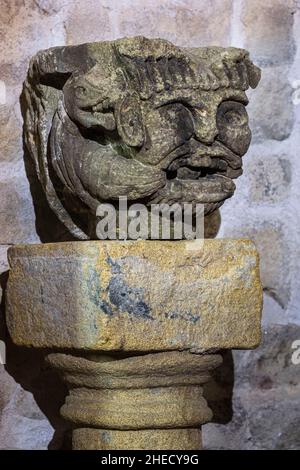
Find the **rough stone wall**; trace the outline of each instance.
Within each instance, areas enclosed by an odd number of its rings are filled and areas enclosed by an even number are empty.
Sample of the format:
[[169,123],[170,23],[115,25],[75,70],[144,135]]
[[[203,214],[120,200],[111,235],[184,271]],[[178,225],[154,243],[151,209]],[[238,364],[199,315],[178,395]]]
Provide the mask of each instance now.
[[[292,363],[292,342],[300,338],[300,277],[299,273],[300,231],[299,205],[300,197],[300,30],[300,2],[295,0],[34,0],[0,0],[0,239],[0,260],[1,286],[5,286],[7,269],[6,252],[9,245],[59,239],[63,234],[63,229],[48,210],[37,183],[33,180],[31,165],[23,159],[22,136],[22,121],[19,99],[30,57],[39,50],[53,46],[109,39],[140,34],[152,37],[163,37],[183,46],[232,45],[249,49],[253,60],[262,68],[262,81],[251,99],[249,109],[253,132],[252,146],[244,160],[244,175],[238,179],[236,195],[223,206],[220,237],[248,237],[255,240],[261,256],[261,273],[265,296],[262,346],[255,351],[227,353],[224,367],[211,390],[215,399],[222,398],[225,409],[216,411],[216,423],[204,426],[204,444],[209,449],[300,449],[300,366]],[[15,348],[7,337],[2,314],[0,328],[0,337],[7,342],[7,367],[0,366],[0,448],[37,449],[58,448],[63,445],[64,425],[57,415],[65,392],[51,372],[43,364],[42,356]],[[40,227],[37,216],[42,214],[47,223]]]

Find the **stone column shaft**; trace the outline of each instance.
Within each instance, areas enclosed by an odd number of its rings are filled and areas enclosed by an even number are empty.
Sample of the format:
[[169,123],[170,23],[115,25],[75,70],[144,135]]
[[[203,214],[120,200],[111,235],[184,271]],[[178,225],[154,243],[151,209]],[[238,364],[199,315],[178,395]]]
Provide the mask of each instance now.
[[76,428],[73,432],[73,449],[79,449],[178,449],[198,449],[202,448],[201,437],[201,425],[211,420],[212,414],[203,396],[202,385],[210,379],[210,371],[222,363],[221,355],[201,355],[173,351],[105,361],[106,356],[94,356],[94,360],[61,354],[52,354],[47,357],[50,364],[59,371],[70,390],[61,411],[63,417],[73,423]]

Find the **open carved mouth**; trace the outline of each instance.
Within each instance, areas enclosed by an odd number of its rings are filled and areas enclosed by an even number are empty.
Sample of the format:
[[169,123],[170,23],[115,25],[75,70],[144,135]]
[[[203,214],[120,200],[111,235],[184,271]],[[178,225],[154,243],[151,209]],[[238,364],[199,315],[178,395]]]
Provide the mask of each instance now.
[[188,153],[184,155],[178,156],[178,149],[176,149],[176,156],[167,167],[165,171],[167,180],[165,186],[155,194],[154,202],[179,203],[200,203],[205,204],[205,213],[210,212],[221,205],[225,199],[231,197],[235,189],[235,185],[232,179],[237,177],[243,172],[241,167],[242,159],[221,144],[217,142],[211,147],[197,144],[197,148],[191,146]]

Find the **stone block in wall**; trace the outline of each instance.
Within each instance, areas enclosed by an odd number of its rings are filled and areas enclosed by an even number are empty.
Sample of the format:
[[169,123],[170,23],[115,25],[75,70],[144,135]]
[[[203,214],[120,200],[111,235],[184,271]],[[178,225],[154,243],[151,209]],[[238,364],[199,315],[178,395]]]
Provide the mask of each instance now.
[[79,0],[76,0],[69,3],[65,21],[66,39],[66,44],[70,45],[97,41],[110,40],[114,39],[113,34],[114,36],[113,26],[110,22],[109,12],[113,7],[113,2],[100,2],[96,0],[85,0],[83,7],[83,2]]
[[29,61],[32,55],[41,49],[60,44],[64,41],[64,30],[63,21],[59,14],[61,8],[58,1],[30,0],[25,2],[20,0],[2,0],[0,11],[0,32],[1,44],[0,67],[1,93],[0,98],[0,139],[1,145],[0,160],[10,161],[23,158],[22,133],[22,120],[19,101],[23,82],[26,76]]
[[1,274],[8,270],[7,249],[8,251],[9,245],[4,245],[0,244],[0,274]]
[[296,2],[293,0],[255,0],[247,1],[243,2],[241,18],[244,28],[245,40],[244,47],[250,51],[253,60],[260,65],[269,65],[288,64],[293,61],[295,50],[295,46],[293,38],[293,16],[296,10]]
[[259,223],[251,217],[246,224],[242,224],[238,226],[227,227],[223,237],[244,238],[248,238],[254,241],[260,256],[260,269],[261,281],[263,286],[264,292],[271,296],[282,308],[286,307],[290,299],[291,282],[290,277],[290,248],[285,238],[285,230],[280,221],[260,221]]
[[300,404],[299,400],[300,392],[300,364],[293,363],[292,358],[294,351],[292,346],[295,340],[300,340],[300,325],[291,324],[287,325],[270,325],[264,329],[262,344],[256,351],[234,352],[235,368],[237,378],[236,385],[238,390],[243,389],[242,400],[247,418],[249,436],[254,447],[261,449],[299,449],[300,437]]
[[[23,152],[22,131],[22,124],[18,117],[17,117],[13,106],[11,106],[4,104],[6,105],[0,105],[0,140],[1,144],[0,155],[0,161],[11,161],[23,158],[22,157]],[[0,72],[1,74],[1,67]]]
[[22,161],[13,164],[2,162],[0,168],[0,199],[1,203],[0,216],[0,244],[28,243],[39,242],[39,238],[36,233],[35,224],[35,215],[28,181],[25,172],[24,166]]
[[269,154],[265,155],[260,153],[255,153],[252,151],[251,157],[245,166],[245,172],[248,176],[249,182],[249,193],[251,202],[258,203],[277,203],[284,200],[290,193],[290,186],[292,175],[291,163],[287,156],[283,155]]
[[250,102],[247,109],[250,117],[250,127],[252,130],[252,142],[260,142],[267,139],[283,140],[289,137],[292,130],[294,121],[292,95],[293,90],[288,80],[288,67],[269,67],[263,68],[261,81],[255,93],[249,93],[250,98]]
[[236,374],[235,385],[237,388],[243,387],[252,390],[266,391],[281,387],[287,387],[292,389],[300,387],[300,365],[293,364],[292,357],[294,350],[291,345],[297,340],[300,340],[300,326],[295,324],[282,325],[274,324],[269,324],[263,328],[262,335],[262,341],[260,347],[252,351],[238,351],[234,352],[235,369]]
[[[2,290],[6,284],[8,267],[7,254],[8,245],[0,245],[0,340],[6,343],[6,365],[0,363],[0,449],[46,449],[53,436],[53,429],[46,417],[37,404],[31,392],[25,389],[16,381],[14,377],[19,378],[30,374],[30,369],[34,368],[31,364],[26,361],[27,354],[25,354],[12,345],[7,335],[7,331],[5,327],[3,294]],[[17,365],[14,363],[17,358]]]
[[[1,57],[0,62],[8,64],[19,64],[30,57],[39,50],[64,43],[65,35],[62,10],[65,6],[67,2],[60,2],[57,0],[50,1],[40,0],[30,0],[26,1],[18,0],[1,0],[0,19]],[[20,84],[22,81],[22,77],[20,77]]]
[[[21,386],[15,383],[15,387],[9,398],[8,403],[0,410],[1,414],[0,425],[0,449],[8,449],[43,450],[47,449],[48,444],[51,440],[53,434],[53,430],[50,424],[38,407],[34,400],[32,394],[22,389]],[[5,390],[6,384],[1,375],[0,380],[1,389]]]
[[230,27],[232,8],[232,0],[215,0],[200,2],[197,0],[180,0],[175,2],[171,0],[167,0],[163,2],[160,0],[145,0],[142,2],[135,0],[131,0],[121,3],[113,14],[116,15],[117,28],[119,37],[138,35],[144,35],[150,37],[162,37],[175,43],[182,46],[229,45],[230,39]]
[[206,424],[203,430],[203,441],[205,449],[222,450],[294,450],[299,449],[299,429],[300,409],[298,396],[300,391],[298,387],[294,392],[283,387],[278,389],[267,391],[259,391],[249,392],[249,390],[237,390],[237,395],[234,399],[232,421],[226,425]]
[[211,449],[239,449],[243,450],[264,449],[299,449],[300,435],[300,406],[299,402],[300,388],[300,366],[292,363],[292,344],[295,339],[300,339],[300,328],[298,325],[269,325],[263,336],[261,347],[254,351],[237,351],[233,353],[235,381],[233,395],[233,413],[231,421],[225,425],[215,424],[207,424],[203,429],[204,447]]

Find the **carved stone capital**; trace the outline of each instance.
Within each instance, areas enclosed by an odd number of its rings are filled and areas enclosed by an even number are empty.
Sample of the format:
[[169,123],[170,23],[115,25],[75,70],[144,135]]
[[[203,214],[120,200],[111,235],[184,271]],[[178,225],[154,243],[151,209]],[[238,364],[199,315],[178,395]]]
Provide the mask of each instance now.
[[203,204],[206,216],[216,210],[234,193],[235,187],[233,180],[242,174],[242,158],[249,146],[251,138],[246,107],[248,102],[246,91],[249,87],[256,88],[260,78],[260,71],[251,61],[246,50],[229,47],[180,48],[165,40],[134,37],[117,40],[54,48],[38,52],[32,59],[24,87],[25,119],[24,132],[26,145],[35,163],[37,173],[51,208],[74,236],[80,239],[96,238],[95,229],[96,210],[99,204],[108,202],[114,205],[120,196],[127,197],[130,202],[144,203],[149,210],[153,203]]

